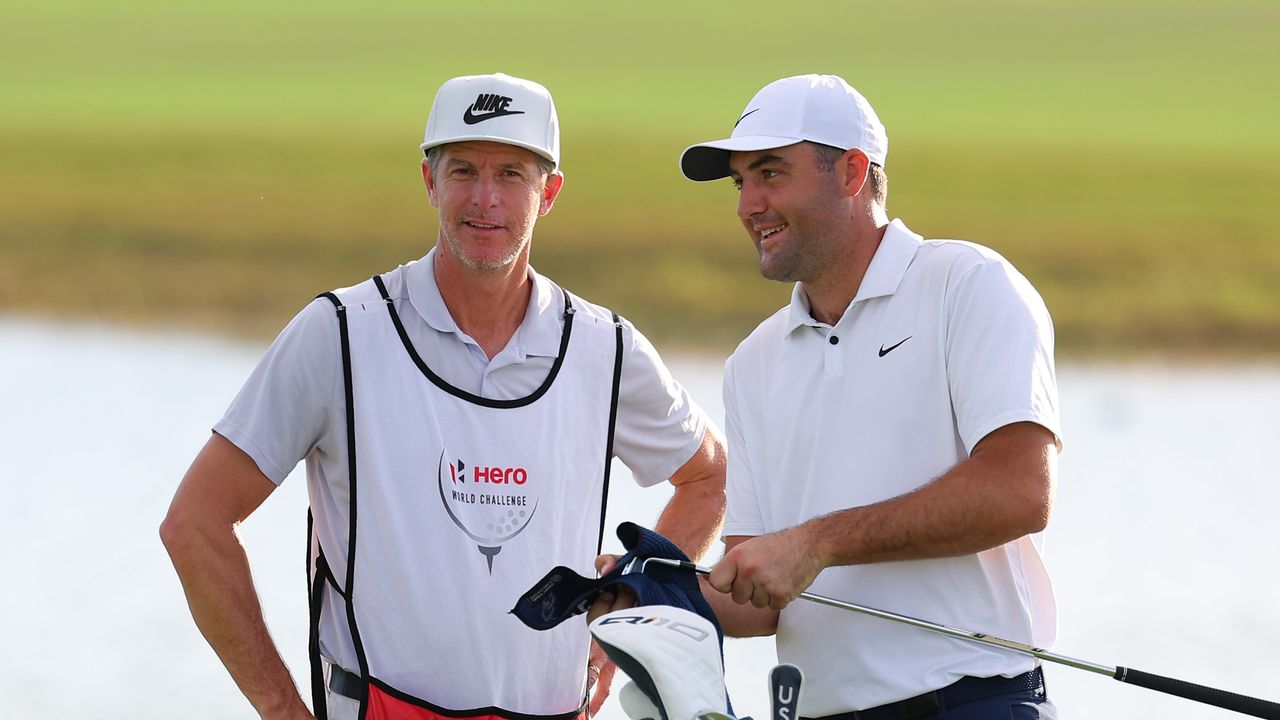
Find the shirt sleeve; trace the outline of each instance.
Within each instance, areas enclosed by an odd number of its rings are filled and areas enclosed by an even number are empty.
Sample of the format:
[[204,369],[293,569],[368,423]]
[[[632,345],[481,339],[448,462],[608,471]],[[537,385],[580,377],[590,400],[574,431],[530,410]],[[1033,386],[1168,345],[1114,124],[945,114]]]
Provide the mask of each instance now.
[[264,475],[278,485],[331,431],[331,410],[336,407],[342,412],[345,401],[340,395],[341,361],[336,317],[330,302],[320,299],[309,304],[285,327],[248,378],[224,415],[213,427],[213,431],[223,436],[252,458]]
[[726,484],[727,505],[726,516],[722,537],[737,536],[755,536],[764,534],[764,524],[751,471],[751,453],[746,442],[739,404],[732,356],[725,364],[723,388],[728,456]]
[[1031,284],[1006,261],[989,259],[966,271],[948,295],[946,343],[948,381],[959,433],[967,451],[971,453],[980,440],[996,429],[1015,422],[1032,421],[1050,430],[1061,444],[1061,437],[1055,369],[1053,327],[1047,308]]
[[665,481],[690,459],[701,444],[709,419],[680,383],[676,381],[648,339],[630,324],[624,321],[624,352],[619,391],[619,404],[614,443],[614,454],[628,466],[638,484],[646,487]]

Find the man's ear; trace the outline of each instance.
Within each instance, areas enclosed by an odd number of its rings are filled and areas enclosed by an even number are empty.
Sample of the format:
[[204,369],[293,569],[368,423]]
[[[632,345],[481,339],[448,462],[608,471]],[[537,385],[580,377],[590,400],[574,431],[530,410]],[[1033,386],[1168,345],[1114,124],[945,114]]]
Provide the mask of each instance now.
[[837,162],[837,169],[839,173],[839,178],[846,197],[855,197],[867,184],[870,161],[866,154],[857,148],[853,148],[844,153]]
[[422,176],[430,204],[434,207],[439,207],[436,195],[436,190],[433,173],[425,158],[423,158],[421,165]]
[[541,194],[539,212],[539,216],[544,216],[549,213],[564,183],[564,175],[558,171],[549,174]]

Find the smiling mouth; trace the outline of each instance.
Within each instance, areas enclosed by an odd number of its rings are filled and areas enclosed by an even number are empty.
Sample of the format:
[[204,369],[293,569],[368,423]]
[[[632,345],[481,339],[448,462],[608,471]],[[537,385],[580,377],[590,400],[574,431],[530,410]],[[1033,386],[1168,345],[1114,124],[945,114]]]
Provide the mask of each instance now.
[[767,239],[773,235],[787,228],[789,226],[785,223],[779,225],[758,230],[758,232],[762,241]]
[[474,221],[467,220],[469,221],[463,221],[463,224],[474,229],[485,230],[490,230],[499,229],[503,226]]

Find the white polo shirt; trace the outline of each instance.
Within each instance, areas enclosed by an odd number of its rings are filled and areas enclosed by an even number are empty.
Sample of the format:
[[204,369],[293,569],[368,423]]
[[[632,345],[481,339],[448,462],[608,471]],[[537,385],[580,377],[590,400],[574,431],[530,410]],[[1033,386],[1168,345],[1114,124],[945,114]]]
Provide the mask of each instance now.
[[[726,536],[754,536],[782,530],[831,512],[881,501],[921,487],[964,459],[987,433],[1011,423],[1030,420],[1060,435],[1051,319],[1035,288],[1004,259],[986,247],[952,240],[924,240],[895,219],[887,230],[854,300],[833,327],[814,320],[799,284],[790,304],[762,323],[727,361],[724,386],[729,454]],[[781,611],[777,639],[779,660],[799,665],[807,676],[799,714],[814,717],[875,707],[945,686],[964,676],[1014,675],[1033,668],[1033,659],[859,614],[800,601]],[[1041,556],[1041,537],[1036,534],[972,556],[827,568],[810,588],[811,592],[1047,648],[1056,634],[1056,613],[1051,584]]]

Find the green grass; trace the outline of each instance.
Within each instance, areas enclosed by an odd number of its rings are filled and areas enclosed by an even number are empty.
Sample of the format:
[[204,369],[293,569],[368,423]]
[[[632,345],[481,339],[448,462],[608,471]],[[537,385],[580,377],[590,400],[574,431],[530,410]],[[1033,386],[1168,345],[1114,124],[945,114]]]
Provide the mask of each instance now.
[[787,298],[788,288],[758,278],[753,250],[733,217],[734,192],[726,183],[689,184],[676,171],[677,154],[687,143],[724,135],[755,89],[782,75],[811,71],[842,73],[871,99],[890,131],[890,211],[926,235],[976,240],[1000,250],[1031,278],[1051,305],[1064,354],[1150,352],[1255,354],[1280,352],[1280,207],[1275,199],[1280,182],[1280,51],[1275,49],[1280,7],[1270,2],[904,2],[887,6],[802,2],[781,6],[718,2],[634,5],[557,2],[472,5],[224,2],[197,7],[136,1],[105,4],[73,0],[11,9],[0,32],[0,60],[9,70],[0,126],[0,308],[270,334],[313,295],[422,255],[433,243],[434,216],[420,189],[417,144],[435,88],[451,75],[499,70],[537,79],[552,89],[561,114],[567,185],[555,210],[538,224],[534,264],[575,291],[631,317],[658,340],[722,351]]

